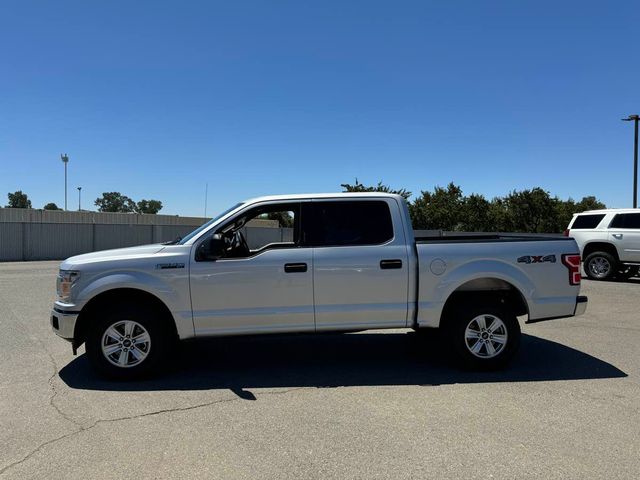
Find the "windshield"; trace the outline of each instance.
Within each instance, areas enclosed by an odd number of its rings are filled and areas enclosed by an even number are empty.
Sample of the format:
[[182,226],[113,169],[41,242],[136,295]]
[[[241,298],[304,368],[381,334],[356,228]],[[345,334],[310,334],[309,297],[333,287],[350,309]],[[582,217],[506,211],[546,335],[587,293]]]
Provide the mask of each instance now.
[[243,203],[239,203],[224,211],[201,226],[187,235],[178,242],[178,244],[183,245],[191,239],[210,226],[232,211],[243,205]]

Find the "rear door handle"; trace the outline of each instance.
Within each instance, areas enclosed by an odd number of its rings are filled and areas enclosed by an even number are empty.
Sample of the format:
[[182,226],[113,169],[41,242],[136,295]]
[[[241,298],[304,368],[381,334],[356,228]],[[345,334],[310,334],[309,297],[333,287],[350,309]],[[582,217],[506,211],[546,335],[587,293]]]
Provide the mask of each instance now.
[[284,271],[287,273],[306,272],[307,270],[307,264],[305,263],[288,263],[284,265]]
[[623,238],[623,234],[612,234],[614,238],[618,239],[622,239]]
[[383,269],[401,269],[402,267],[402,260],[398,259],[389,259],[387,260],[381,260],[380,263],[380,268]]

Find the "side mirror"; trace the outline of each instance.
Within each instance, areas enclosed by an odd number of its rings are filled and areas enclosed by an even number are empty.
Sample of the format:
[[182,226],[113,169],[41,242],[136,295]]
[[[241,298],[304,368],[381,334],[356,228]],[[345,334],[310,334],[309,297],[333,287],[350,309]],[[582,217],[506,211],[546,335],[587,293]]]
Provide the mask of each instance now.
[[212,261],[217,259],[223,256],[225,252],[225,243],[223,239],[221,234],[215,234],[210,237],[204,240],[200,245],[198,251],[197,260]]

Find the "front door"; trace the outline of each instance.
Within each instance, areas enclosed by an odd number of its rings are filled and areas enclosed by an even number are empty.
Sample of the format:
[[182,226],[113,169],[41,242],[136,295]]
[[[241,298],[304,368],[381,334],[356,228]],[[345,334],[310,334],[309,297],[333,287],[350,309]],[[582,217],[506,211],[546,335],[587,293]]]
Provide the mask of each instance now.
[[241,212],[214,233],[221,233],[229,246],[222,257],[212,261],[197,261],[197,255],[192,255],[190,277],[193,314],[195,330],[197,336],[288,331],[314,331],[312,267],[312,249],[300,247],[300,203],[256,205],[246,212]]

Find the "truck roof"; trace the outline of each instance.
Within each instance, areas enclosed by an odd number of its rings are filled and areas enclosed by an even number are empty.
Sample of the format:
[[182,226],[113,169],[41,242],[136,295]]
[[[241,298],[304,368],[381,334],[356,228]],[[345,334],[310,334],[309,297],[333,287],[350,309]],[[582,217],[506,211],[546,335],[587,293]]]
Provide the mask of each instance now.
[[328,198],[342,198],[346,197],[353,198],[364,198],[368,197],[379,198],[391,198],[403,200],[402,195],[380,192],[337,192],[335,193],[317,193],[297,194],[273,195],[257,197],[246,200],[245,203],[251,203],[263,201],[286,200],[294,200],[313,199],[317,198],[321,199]]

